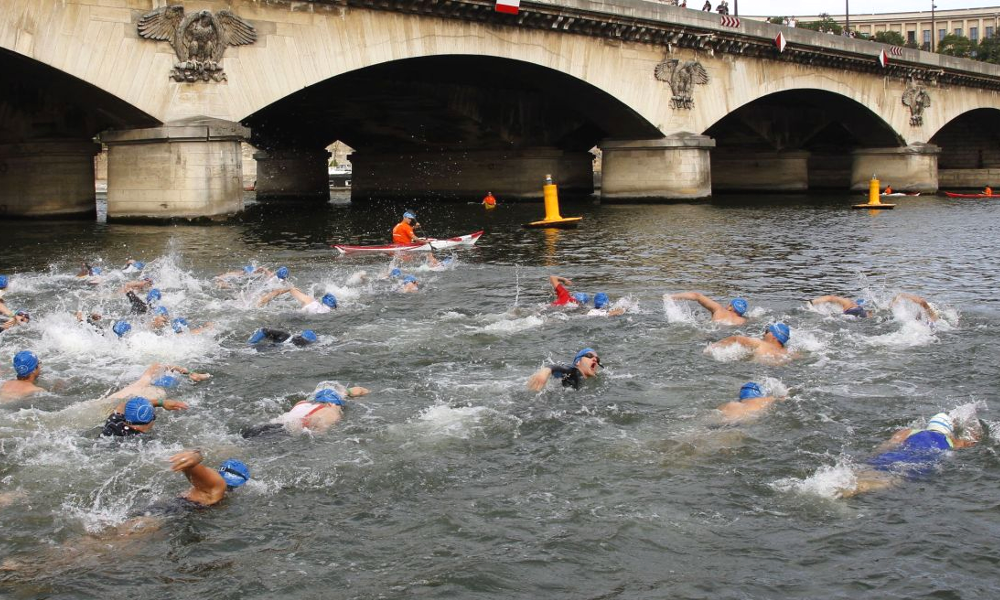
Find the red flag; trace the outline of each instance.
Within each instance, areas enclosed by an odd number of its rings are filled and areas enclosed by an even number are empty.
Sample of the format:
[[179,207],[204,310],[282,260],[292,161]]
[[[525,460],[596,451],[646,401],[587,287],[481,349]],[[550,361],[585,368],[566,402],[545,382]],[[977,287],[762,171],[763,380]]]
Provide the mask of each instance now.
[[786,46],[786,41],[782,33],[780,31],[774,40],[780,54],[783,52]]
[[510,14],[518,14],[520,0],[496,0],[495,10],[498,12]]

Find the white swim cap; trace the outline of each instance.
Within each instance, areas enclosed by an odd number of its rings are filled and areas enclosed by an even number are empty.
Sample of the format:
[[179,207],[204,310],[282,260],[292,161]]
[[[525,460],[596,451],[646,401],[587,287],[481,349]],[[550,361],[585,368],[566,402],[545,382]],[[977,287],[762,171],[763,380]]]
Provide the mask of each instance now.
[[954,436],[954,428],[953,419],[946,413],[938,413],[931,418],[925,430],[938,432],[950,436]]

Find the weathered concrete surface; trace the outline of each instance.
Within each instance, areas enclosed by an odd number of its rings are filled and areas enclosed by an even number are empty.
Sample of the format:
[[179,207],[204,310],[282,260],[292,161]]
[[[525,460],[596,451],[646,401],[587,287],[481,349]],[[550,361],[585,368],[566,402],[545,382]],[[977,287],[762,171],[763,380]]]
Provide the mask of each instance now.
[[1000,180],[1000,169],[995,168],[989,169],[938,169],[938,181],[939,189],[943,190],[966,189],[983,189],[984,187]]
[[602,200],[611,202],[657,198],[694,199],[711,196],[712,177],[709,152],[716,145],[709,137],[690,134],[676,134],[665,138],[654,140],[629,141],[603,140],[600,145],[603,156],[602,183],[601,194]]
[[303,150],[283,150],[257,152],[252,156],[256,161],[256,181],[255,188],[258,200],[276,200],[287,199],[329,201],[330,197],[328,169],[328,160],[331,155],[325,148],[312,151]]
[[880,148],[856,150],[853,154],[852,179],[851,190],[866,191],[873,176],[880,180],[882,186],[891,186],[894,190],[910,192],[936,192],[939,186],[937,165],[940,149],[936,146],[928,144],[919,144],[902,148]]
[[194,119],[155,128],[109,132],[102,136],[102,141],[108,148],[108,219],[220,217],[237,213],[243,209],[242,156],[241,142],[249,136],[249,130],[237,124],[213,120]]
[[92,218],[96,213],[94,158],[101,150],[100,145],[87,140],[73,142],[60,140],[49,142],[35,142],[19,144],[0,144],[0,218],[32,217],[37,218]]
[[787,192],[804,191],[809,188],[809,174],[808,165],[810,153],[801,151],[766,153],[739,154],[732,152],[721,152],[717,150],[711,154],[712,191],[776,191]]

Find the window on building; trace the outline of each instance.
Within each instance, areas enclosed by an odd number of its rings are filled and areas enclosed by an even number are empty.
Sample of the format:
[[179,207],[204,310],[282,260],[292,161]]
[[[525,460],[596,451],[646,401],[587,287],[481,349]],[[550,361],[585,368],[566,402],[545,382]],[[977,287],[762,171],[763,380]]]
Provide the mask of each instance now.
[[938,41],[942,41],[945,36],[948,30],[944,29],[939,29],[938,32]]
[[989,26],[988,26],[984,28],[985,38],[990,38],[994,37],[994,28]]
[[916,32],[914,31],[908,31],[907,34],[907,43],[914,44],[916,43]]
[[978,41],[979,37],[979,27],[969,27],[969,39],[973,41]]
[[958,27],[960,28],[955,28],[954,33],[957,36],[962,37],[963,35],[963,28],[962,28]]
[[931,40],[931,30],[922,30],[922,49],[926,50],[930,50]]

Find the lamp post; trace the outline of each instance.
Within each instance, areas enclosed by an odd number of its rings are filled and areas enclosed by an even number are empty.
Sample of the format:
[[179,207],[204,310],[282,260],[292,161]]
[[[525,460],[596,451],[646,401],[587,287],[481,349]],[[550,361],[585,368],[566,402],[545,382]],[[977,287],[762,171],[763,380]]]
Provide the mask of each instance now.
[[849,9],[849,0],[845,0],[845,29],[849,35],[850,32]]
[[935,16],[935,12],[936,6],[932,0],[931,9],[931,53],[935,52],[935,41],[936,35]]

